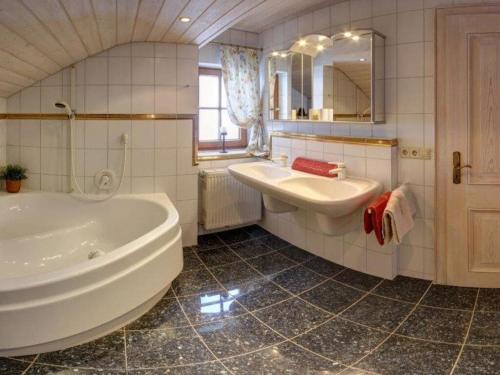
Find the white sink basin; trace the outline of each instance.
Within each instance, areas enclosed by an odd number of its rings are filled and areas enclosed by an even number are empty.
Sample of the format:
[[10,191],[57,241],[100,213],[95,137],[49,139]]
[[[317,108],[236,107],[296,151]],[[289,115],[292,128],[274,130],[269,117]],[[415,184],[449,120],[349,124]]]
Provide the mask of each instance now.
[[352,229],[352,225],[359,225],[360,221],[357,214],[361,208],[381,191],[381,184],[373,180],[357,178],[349,178],[342,180],[318,176],[278,166],[269,162],[258,162],[252,163],[236,164],[228,167],[229,171],[237,180],[262,192],[265,206],[269,211],[281,213],[294,211],[299,208],[315,211],[319,226],[323,232],[333,235],[342,234]]

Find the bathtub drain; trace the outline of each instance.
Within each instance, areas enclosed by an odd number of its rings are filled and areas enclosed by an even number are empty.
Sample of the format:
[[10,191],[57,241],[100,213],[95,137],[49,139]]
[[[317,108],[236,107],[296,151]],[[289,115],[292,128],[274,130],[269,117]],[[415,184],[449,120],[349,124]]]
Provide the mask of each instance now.
[[88,258],[89,260],[93,259],[105,254],[102,250],[95,250],[90,252],[89,251]]

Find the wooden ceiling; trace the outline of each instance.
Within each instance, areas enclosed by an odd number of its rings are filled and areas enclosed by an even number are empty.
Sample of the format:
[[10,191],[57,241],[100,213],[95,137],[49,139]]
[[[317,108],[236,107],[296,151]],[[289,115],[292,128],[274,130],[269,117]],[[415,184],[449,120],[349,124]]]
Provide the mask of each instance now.
[[[116,45],[133,41],[172,42],[204,45],[215,37],[235,24],[239,23],[239,28],[249,31],[260,31],[264,24],[282,19],[288,15],[310,7],[324,0],[234,0],[0,0],[0,97],[6,97],[76,62]],[[178,19],[182,16],[191,18],[191,22],[183,23]]]
[[321,9],[327,6],[344,1],[346,0],[268,0],[251,10],[236,26],[239,29],[251,32],[260,33],[269,28],[290,18],[303,15],[315,10]]

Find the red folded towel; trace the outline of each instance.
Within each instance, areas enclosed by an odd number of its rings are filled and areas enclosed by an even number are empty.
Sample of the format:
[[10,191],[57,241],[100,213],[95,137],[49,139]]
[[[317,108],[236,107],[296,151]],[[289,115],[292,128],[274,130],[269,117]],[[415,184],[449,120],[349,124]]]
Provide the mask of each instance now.
[[383,214],[387,204],[391,195],[391,192],[386,192],[378,197],[373,201],[369,204],[364,213],[364,228],[366,233],[368,234],[374,231],[377,239],[380,245],[384,245],[384,240],[382,228]]
[[329,174],[329,170],[337,168],[337,165],[318,160],[309,159],[301,157],[297,157],[294,161],[292,165],[292,169],[308,173],[317,175],[331,178],[336,176],[336,174]]

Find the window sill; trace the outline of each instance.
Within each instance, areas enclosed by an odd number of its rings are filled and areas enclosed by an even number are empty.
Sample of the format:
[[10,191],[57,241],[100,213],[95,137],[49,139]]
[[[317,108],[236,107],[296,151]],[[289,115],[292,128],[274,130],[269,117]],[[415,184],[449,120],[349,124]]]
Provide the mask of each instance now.
[[222,153],[218,150],[200,151],[198,152],[197,159],[198,162],[203,161],[224,160],[233,159],[250,158],[255,157],[244,149],[229,149],[227,153]]

